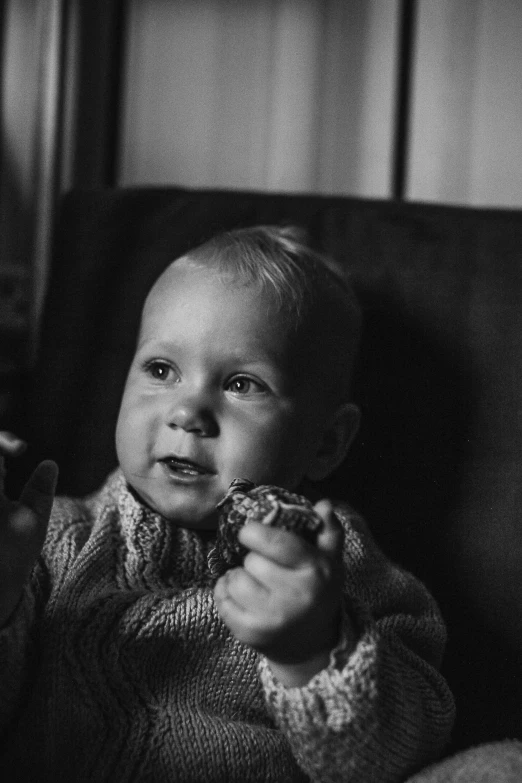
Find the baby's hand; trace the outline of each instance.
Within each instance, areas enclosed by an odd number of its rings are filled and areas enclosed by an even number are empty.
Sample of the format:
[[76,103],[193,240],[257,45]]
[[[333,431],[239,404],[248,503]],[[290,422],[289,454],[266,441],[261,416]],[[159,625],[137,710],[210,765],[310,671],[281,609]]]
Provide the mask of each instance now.
[[236,637],[267,657],[275,674],[287,685],[302,685],[328,663],[330,650],[337,644],[339,635],[342,595],[342,552],[343,532],[328,501],[321,501],[314,508],[325,524],[318,536],[316,545],[309,544],[294,533],[252,521],[241,529],[238,540],[249,549],[242,567],[229,570],[217,581],[214,593],[217,607],[222,619]]
[[58,471],[56,464],[51,461],[40,462],[25,485],[18,502],[11,501],[4,495],[5,456],[14,457],[22,454],[26,446],[24,442],[10,433],[0,431],[0,628],[4,626],[18,603],[25,583],[42,548],[52,507]]

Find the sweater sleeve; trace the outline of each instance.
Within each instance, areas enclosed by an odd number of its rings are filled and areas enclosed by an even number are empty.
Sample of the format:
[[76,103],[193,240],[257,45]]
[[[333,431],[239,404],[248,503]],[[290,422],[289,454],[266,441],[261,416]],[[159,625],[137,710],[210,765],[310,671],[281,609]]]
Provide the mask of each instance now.
[[4,734],[21,707],[30,689],[32,672],[37,664],[37,628],[60,574],[57,565],[64,562],[62,549],[67,549],[73,558],[81,546],[88,524],[88,507],[83,502],[56,497],[43,550],[35,565],[17,606],[6,626],[0,630],[0,737]]
[[11,717],[15,712],[22,698],[27,678],[27,673],[29,666],[30,639],[35,613],[35,597],[29,583],[24,589],[20,600],[7,625],[0,629],[0,735],[2,734]]
[[278,726],[287,737],[297,761],[314,783],[354,783],[367,780],[391,783],[401,780],[440,755],[449,738],[454,718],[453,698],[444,679],[438,671],[446,640],[445,628],[435,602],[419,581],[387,560],[377,547],[362,519],[346,510],[337,511],[344,528],[345,594],[346,616],[350,616],[359,634],[355,649],[347,648],[345,632],[330,656],[329,665],[302,687],[286,687],[277,681],[265,658],[260,659],[260,673],[268,706]]

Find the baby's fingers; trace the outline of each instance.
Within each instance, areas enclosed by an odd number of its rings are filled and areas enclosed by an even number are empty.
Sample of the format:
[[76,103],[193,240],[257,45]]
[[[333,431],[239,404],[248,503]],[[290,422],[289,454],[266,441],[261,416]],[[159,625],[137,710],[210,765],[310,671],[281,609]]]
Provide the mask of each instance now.
[[336,557],[341,556],[344,535],[342,527],[334,513],[332,505],[329,500],[321,500],[313,507],[319,516],[323,519],[324,525],[318,536],[317,543],[317,547],[322,551]]
[[312,546],[296,534],[283,528],[275,527],[252,521],[245,525],[239,532],[238,537],[240,542],[250,550],[259,554],[279,565],[288,568],[297,568],[309,561]]
[[10,456],[17,456],[21,454],[25,451],[27,444],[21,439],[12,433],[7,431],[0,430],[0,453]]
[[5,461],[4,456],[15,457],[20,455],[26,450],[26,443],[15,435],[9,432],[0,430],[0,496],[4,495],[5,467]]
[[20,508],[16,520],[18,526],[22,529],[25,523],[30,521],[30,515],[19,513],[24,509],[29,510],[45,527],[51,513],[58,474],[58,466],[52,460],[45,460],[38,465],[25,485],[19,498]]

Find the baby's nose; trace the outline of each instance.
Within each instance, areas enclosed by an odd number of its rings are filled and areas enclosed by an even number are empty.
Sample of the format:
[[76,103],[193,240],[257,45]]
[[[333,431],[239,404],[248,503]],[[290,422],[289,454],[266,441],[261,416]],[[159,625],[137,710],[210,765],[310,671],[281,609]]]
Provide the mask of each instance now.
[[177,428],[206,437],[215,436],[218,432],[218,426],[210,405],[195,397],[178,400],[171,408],[168,415],[168,425],[172,428]]

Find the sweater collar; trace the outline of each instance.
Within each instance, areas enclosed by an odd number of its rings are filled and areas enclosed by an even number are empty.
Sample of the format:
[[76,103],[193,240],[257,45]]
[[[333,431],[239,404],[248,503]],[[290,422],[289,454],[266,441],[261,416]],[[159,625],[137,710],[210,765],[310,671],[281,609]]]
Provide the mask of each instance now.
[[144,587],[148,589],[160,589],[166,587],[210,586],[212,582],[207,562],[208,553],[215,543],[215,536],[209,537],[194,530],[180,527],[145,505],[127,483],[120,468],[109,478],[108,491],[117,504],[120,529],[124,544],[121,563],[125,581],[129,587]]

